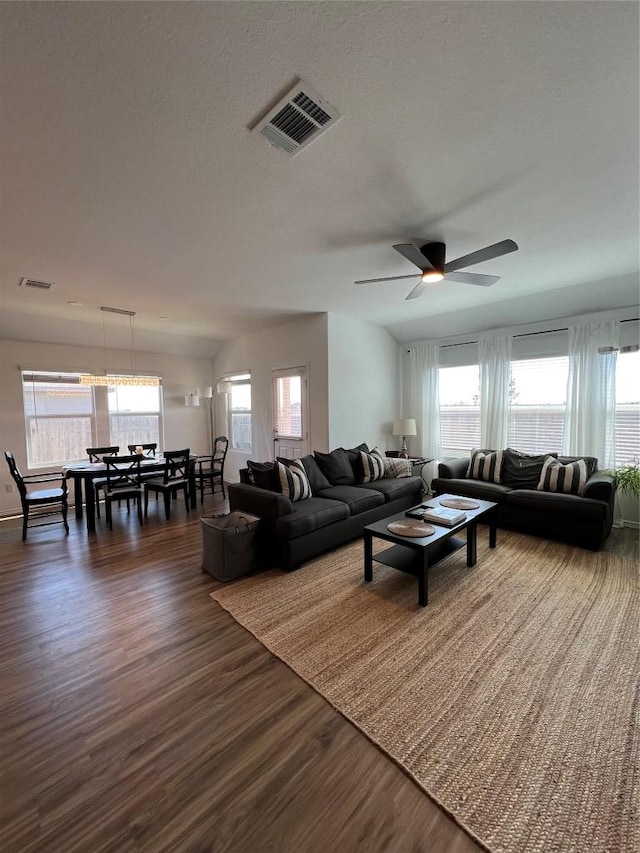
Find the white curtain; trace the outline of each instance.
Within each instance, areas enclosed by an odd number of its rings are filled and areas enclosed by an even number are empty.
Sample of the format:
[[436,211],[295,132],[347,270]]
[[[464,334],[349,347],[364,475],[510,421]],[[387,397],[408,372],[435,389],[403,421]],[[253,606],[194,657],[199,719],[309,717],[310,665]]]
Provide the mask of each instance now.
[[600,468],[613,467],[615,458],[614,426],[615,412],[615,390],[616,350],[599,353],[598,348],[613,348],[618,346],[618,322],[586,323],[569,327],[569,370],[563,444],[563,453],[571,455],[585,455],[598,457]]
[[416,419],[419,446],[417,451],[419,455],[439,459],[441,454],[440,441],[439,394],[439,348],[435,346],[426,346],[409,350],[409,367],[407,405],[404,415]]
[[495,450],[504,449],[507,445],[509,418],[509,394],[511,347],[511,336],[497,336],[491,338],[479,339],[478,346],[480,373],[480,396],[481,442],[483,448]]

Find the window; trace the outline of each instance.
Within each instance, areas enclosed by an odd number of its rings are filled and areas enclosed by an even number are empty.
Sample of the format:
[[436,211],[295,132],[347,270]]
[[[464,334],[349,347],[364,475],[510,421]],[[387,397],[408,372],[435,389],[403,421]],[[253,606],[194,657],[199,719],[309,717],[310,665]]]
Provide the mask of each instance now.
[[640,352],[630,352],[628,353],[618,353],[616,364],[616,398],[615,421],[615,466],[622,466],[640,458],[640,382],[638,378],[640,374]]
[[160,386],[109,386],[107,390],[110,430],[110,442],[126,450],[128,444],[161,443],[160,438],[162,433],[161,424]]
[[508,445],[524,453],[539,453],[562,450],[569,362],[568,356],[520,360],[511,362],[511,378],[509,392],[510,412],[508,438]]
[[251,389],[251,378],[249,373],[227,377],[225,381],[229,387],[229,429],[232,450],[252,451]]
[[304,368],[294,368],[288,371],[273,371],[274,421],[274,435],[281,439],[302,440],[304,425],[303,426],[302,398],[304,375]]
[[28,466],[33,467],[61,464],[86,458],[86,447],[94,444],[95,426],[94,389],[90,386],[80,386],[78,375],[62,375],[46,373],[22,372]]
[[80,384],[80,373],[57,374],[40,371],[22,371],[22,377],[27,453],[27,463],[30,468],[51,466],[86,459],[86,447],[100,445],[118,445],[125,454],[128,444],[154,442],[161,444],[162,428],[162,386],[93,386]]
[[439,368],[440,420],[441,447],[443,457],[459,455],[469,452],[473,448],[480,448],[480,382],[479,365],[470,365]]

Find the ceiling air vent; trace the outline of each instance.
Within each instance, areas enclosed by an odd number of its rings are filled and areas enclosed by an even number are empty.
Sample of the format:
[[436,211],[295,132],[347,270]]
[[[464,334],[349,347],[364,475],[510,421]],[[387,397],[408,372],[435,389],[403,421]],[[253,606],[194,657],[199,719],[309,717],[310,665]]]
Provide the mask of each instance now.
[[292,156],[316,139],[321,134],[338,121],[341,117],[333,107],[317,95],[315,91],[303,81],[298,81],[294,88],[270,110],[255,126],[253,130],[259,132],[271,146],[283,150]]
[[19,281],[19,286],[24,287],[33,288],[41,290],[50,290],[55,286],[51,283],[31,279],[24,277]]

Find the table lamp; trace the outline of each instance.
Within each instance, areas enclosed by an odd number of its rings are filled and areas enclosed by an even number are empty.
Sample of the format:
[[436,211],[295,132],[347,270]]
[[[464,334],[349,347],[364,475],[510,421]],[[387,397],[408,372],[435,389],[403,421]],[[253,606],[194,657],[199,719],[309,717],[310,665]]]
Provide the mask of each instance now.
[[399,420],[394,420],[392,434],[395,436],[402,436],[402,446],[398,456],[401,458],[408,458],[409,454],[406,445],[406,437],[417,435],[416,423],[415,419],[397,419]]

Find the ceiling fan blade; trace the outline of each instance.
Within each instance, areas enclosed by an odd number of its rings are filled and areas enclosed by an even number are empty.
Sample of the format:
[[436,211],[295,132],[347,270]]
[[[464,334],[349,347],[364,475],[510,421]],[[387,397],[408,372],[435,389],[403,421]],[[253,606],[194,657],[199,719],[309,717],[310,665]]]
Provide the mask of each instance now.
[[426,286],[421,280],[416,286],[405,298],[407,300],[414,299],[422,295],[422,294],[426,288]]
[[500,276],[496,276],[472,273],[464,272],[453,272],[445,274],[445,280],[448,281],[484,286],[490,286],[500,280]]
[[434,268],[426,257],[412,244],[397,244],[392,247],[422,271]]
[[518,246],[513,240],[507,239],[477,251],[450,261],[445,266],[445,273],[451,272],[459,269],[477,264],[509,253],[518,250]]
[[411,275],[406,275],[390,277],[378,278],[366,280],[361,280],[353,282],[356,284],[366,284],[399,280],[404,279],[409,279],[418,277],[419,274],[409,274]]

